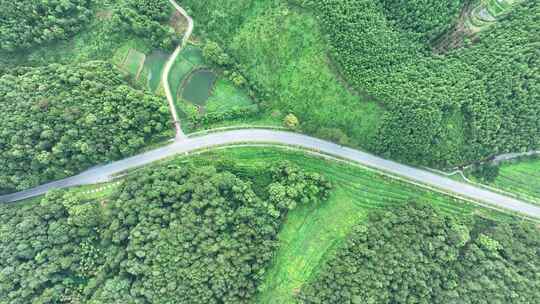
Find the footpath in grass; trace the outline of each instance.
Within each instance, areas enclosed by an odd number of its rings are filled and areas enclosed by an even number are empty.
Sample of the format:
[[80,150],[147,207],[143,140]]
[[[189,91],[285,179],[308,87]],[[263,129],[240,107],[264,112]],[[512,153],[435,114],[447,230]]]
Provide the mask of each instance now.
[[294,303],[294,296],[299,289],[315,275],[325,259],[339,246],[355,224],[364,219],[369,212],[375,208],[390,207],[413,201],[429,203],[445,213],[467,217],[475,214],[499,220],[509,220],[510,217],[440,194],[383,176],[376,172],[342,163],[311,157],[306,157],[304,153],[271,148],[235,148],[225,150],[209,152],[198,157],[206,161],[214,159],[222,163],[235,163],[234,167],[228,169],[245,178],[258,177],[254,181],[254,185],[265,185],[264,181],[258,183],[257,179],[268,180],[268,165],[284,160],[294,162],[306,170],[323,174],[331,181],[334,187],[330,199],[321,205],[302,206],[290,212],[279,235],[280,247],[271,266],[266,273],[256,303]]
[[488,184],[488,186],[512,193],[523,199],[535,204],[540,205],[540,158],[534,158],[511,162],[503,163],[500,167],[498,176],[494,182]]

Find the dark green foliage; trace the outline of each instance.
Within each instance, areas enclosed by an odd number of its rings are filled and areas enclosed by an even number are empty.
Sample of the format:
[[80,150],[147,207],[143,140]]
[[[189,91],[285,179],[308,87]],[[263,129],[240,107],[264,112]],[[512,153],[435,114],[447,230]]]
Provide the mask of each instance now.
[[488,183],[495,181],[499,173],[499,167],[496,165],[488,163],[484,164],[482,164],[474,167],[472,171],[472,175],[481,180]]
[[51,180],[73,175],[94,164],[125,157],[135,153],[150,142],[169,132],[168,122],[169,116],[165,102],[161,99],[133,89],[122,80],[122,75],[110,64],[102,62],[90,62],[74,66],[64,66],[55,64],[37,68],[15,68],[0,78],[0,156],[0,192],[4,192],[26,189]]
[[531,224],[486,224],[464,225],[452,217],[444,216],[427,206],[411,205],[391,211],[378,211],[367,222],[356,227],[347,242],[321,270],[315,281],[303,288],[300,298],[303,303],[538,303],[540,299],[538,274],[540,270],[540,237],[537,229]]
[[252,296],[266,266],[277,243],[275,239],[280,221],[269,214],[272,206],[257,197],[249,184],[228,173],[217,173],[214,168],[204,167],[191,172],[185,168],[172,167],[165,169],[153,170],[129,179],[113,200],[111,225],[104,233],[105,237],[123,252],[122,262],[118,264],[111,258],[109,266],[117,273],[112,280],[130,280],[131,291],[110,294],[100,288],[93,298],[100,303],[110,303],[121,297],[131,302],[138,299],[148,303],[235,303],[244,302]]
[[0,44],[0,50],[11,52],[20,49],[25,49],[59,39],[64,39],[79,31],[90,18],[92,13],[89,9],[91,0],[51,0],[47,1],[37,0],[0,0],[0,36],[3,40]]
[[422,0],[379,0],[387,18],[393,22],[397,28],[412,32],[418,33],[423,39],[430,40],[435,38],[449,29],[457,18],[465,0],[450,0],[444,1]]
[[[276,237],[288,210],[281,207],[276,199],[268,199],[266,194],[256,195],[251,184],[226,171],[209,166],[171,163],[146,169],[133,173],[123,182],[112,196],[102,201],[84,201],[72,192],[50,194],[35,205],[0,207],[0,303],[200,303],[249,303],[255,294],[278,243]],[[321,176],[304,172],[293,166],[283,164],[273,170],[275,179],[259,185],[263,190],[272,187],[267,183],[278,183],[290,192],[296,191],[298,203],[317,202],[327,197],[328,185]]]
[[[380,153],[407,161],[442,166],[464,163],[508,151],[529,150],[539,146],[540,120],[540,107],[538,102],[540,91],[539,57],[535,47],[538,42],[540,24],[535,16],[540,15],[540,1],[530,1],[516,7],[513,13],[486,32],[480,34],[477,43],[468,48],[456,50],[444,57],[431,54],[424,43],[419,43],[412,31],[402,31],[394,27],[394,22],[388,20],[374,0],[314,0],[308,2],[320,19],[329,39],[332,56],[349,82],[358,89],[380,100],[388,110],[382,121],[377,141],[371,148]],[[414,11],[417,3],[407,1],[407,7],[396,6],[396,10],[407,12]]]
[[169,19],[172,10],[169,1],[165,0],[125,0],[115,9],[115,15],[113,19],[122,30],[129,32],[133,32],[138,35],[144,37],[153,44],[155,48],[169,49],[178,42],[174,34],[174,30],[163,24]]
[[207,41],[204,46],[202,52],[203,50],[203,55],[206,60],[214,64],[216,64],[220,66],[226,66],[230,64],[231,64],[231,58],[224,51],[220,46],[220,45],[215,42],[211,41]]
[[77,286],[85,282],[98,271],[98,266],[104,262],[103,255],[96,241],[98,236],[98,230],[102,217],[102,209],[95,203],[85,203],[74,197],[64,196],[60,193],[50,193],[39,202],[22,207],[14,206],[0,208],[0,303],[20,304],[33,303],[80,303],[81,297]]
[[268,186],[270,200],[279,208],[285,210],[291,210],[295,208],[298,203],[303,204],[316,203],[327,199],[331,185],[324,177],[317,173],[307,173],[297,166],[287,162],[283,162],[271,170],[274,182]]

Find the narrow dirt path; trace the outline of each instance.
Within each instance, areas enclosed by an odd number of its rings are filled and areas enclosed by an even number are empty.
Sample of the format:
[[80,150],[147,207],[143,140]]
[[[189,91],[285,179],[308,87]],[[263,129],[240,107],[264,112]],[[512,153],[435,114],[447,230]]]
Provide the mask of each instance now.
[[193,21],[192,19],[183,8],[178,5],[175,0],[168,0],[175,8],[179,13],[185,17],[188,23],[188,26],[181,42],[179,46],[175,50],[168,60],[163,70],[162,77],[162,81],[166,96],[172,116],[176,132],[175,140],[182,140],[186,138],[186,136],[183,132],[181,127],[181,123],[179,119],[174,101],[174,97],[171,92],[169,81],[169,75],[173,65],[181,51],[182,51],[189,39],[192,33],[193,29]]

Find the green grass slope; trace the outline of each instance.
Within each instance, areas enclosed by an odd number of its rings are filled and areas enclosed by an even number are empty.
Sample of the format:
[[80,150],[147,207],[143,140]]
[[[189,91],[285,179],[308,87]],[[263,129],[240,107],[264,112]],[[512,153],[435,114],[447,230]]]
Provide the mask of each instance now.
[[[199,157],[201,164],[209,160],[223,164],[238,176],[255,178],[254,184],[263,184],[268,174],[265,169],[272,164],[284,160],[288,160],[301,166],[304,170],[323,174],[334,186],[329,200],[322,205],[302,206],[290,212],[279,235],[280,247],[274,258],[272,267],[268,270],[256,302],[261,303],[293,303],[295,295],[301,287],[315,277],[321,265],[343,241],[355,224],[364,219],[369,212],[378,208],[399,206],[412,201],[432,203],[435,208],[446,214],[468,217],[476,214],[503,221],[510,220],[509,217],[455,199],[382,176],[378,173],[363,168],[351,166],[346,164],[307,156],[300,152],[287,152],[280,149],[242,148],[235,148],[207,153]],[[228,167],[234,165],[232,169]]]
[[540,205],[540,158],[533,158],[531,159],[523,160],[516,162],[505,163],[500,166],[499,170],[499,174],[495,180],[487,185],[504,191],[512,193],[523,199],[527,200],[533,203]]
[[269,103],[271,108],[294,113],[300,120],[303,130],[313,134],[321,134],[321,128],[339,129],[351,138],[351,143],[367,147],[374,139],[380,118],[384,110],[375,103],[369,102],[349,91],[334,72],[327,56],[327,47],[316,20],[309,12],[288,5],[283,1],[206,1],[202,3],[198,1],[183,1],[182,5],[189,9],[197,24],[196,30],[199,35],[218,41],[237,62],[242,73],[266,95],[264,99]]

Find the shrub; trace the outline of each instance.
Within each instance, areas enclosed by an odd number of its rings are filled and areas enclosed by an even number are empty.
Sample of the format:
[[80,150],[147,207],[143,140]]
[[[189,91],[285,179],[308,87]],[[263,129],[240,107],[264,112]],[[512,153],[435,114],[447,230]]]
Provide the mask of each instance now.
[[284,126],[290,129],[294,129],[298,128],[299,124],[299,121],[297,117],[293,114],[289,114],[285,116],[284,121]]

